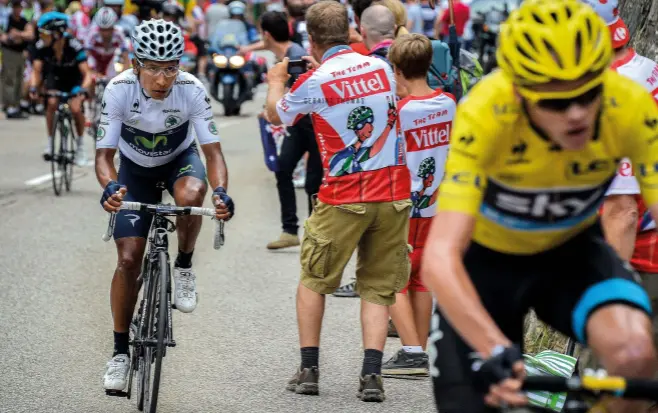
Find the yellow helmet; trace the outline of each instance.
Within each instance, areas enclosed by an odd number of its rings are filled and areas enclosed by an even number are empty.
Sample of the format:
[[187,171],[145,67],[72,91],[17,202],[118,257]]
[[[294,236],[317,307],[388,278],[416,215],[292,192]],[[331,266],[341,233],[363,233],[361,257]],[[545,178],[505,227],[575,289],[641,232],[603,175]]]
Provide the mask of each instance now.
[[605,23],[591,7],[578,0],[526,0],[519,8],[512,12],[508,19],[501,27],[497,57],[498,64],[506,75],[517,85],[522,87],[546,83],[555,80],[577,80],[590,73],[603,72],[612,60],[612,49],[609,31]]

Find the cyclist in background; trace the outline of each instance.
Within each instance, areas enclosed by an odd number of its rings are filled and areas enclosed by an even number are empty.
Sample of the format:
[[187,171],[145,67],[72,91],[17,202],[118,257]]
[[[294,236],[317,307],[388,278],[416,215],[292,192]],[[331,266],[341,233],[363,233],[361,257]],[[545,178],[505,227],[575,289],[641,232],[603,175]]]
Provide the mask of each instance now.
[[87,37],[88,31],[87,33],[90,23],[90,19],[87,13],[82,9],[82,5],[77,1],[71,2],[66,10],[66,14],[70,16],[70,22],[69,27],[73,36],[74,37],[82,41]]
[[[36,46],[36,52],[30,84],[31,99],[38,99],[37,89],[44,79],[46,91],[51,92],[56,91],[69,93],[75,96],[68,101],[73,116],[78,138],[75,160],[76,164],[81,165],[87,163],[83,145],[83,138],[85,123],[85,118],[82,109],[82,103],[92,83],[92,77],[87,62],[87,56],[83,47],[78,40],[74,38],[67,32],[68,26],[68,16],[59,12],[47,12],[40,17],[37,24],[40,38]],[[46,118],[48,144],[44,150],[44,159],[49,160],[52,149],[53,139],[52,135],[53,128],[54,114],[59,103],[59,98],[50,96],[47,101]]]
[[[103,0],[103,6],[111,8],[115,12],[119,19],[117,24],[123,31],[125,36],[129,36],[132,31],[139,22],[136,13],[129,13],[124,11],[124,6],[125,0]],[[93,22],[92,25],[93,28]]]
[[[117,68],[115,68],[115,59],[118,55],[120,66],[119,71],[130,68],[130,62],[128,54],[129,43],[123,34],[123,30],[116,26],[118,19],[116,14],[110,7],[102,7],[95,15],[93,20],[94,24],[85,42],[84,46],[87,51],[89,56],[88,63],[89,67],[93,74],[93,79],[100,78],[110,79],[117,75]],[[90,93],[90,98],[93,98],[94,85],[91,86]]]

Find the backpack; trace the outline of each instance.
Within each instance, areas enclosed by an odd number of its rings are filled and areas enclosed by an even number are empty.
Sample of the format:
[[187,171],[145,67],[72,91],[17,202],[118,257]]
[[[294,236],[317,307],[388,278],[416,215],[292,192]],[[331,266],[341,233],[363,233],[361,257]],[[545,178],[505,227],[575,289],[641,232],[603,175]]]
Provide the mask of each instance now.
[[427,79],[428,84],[432,89],[436,89],[440,88],[445,91],[457,95],[458,93],[458,81],[457,70],[453,65],[453,61],[448,44],[439,40],[431,40],[433,55],[431,64],[428,72]]

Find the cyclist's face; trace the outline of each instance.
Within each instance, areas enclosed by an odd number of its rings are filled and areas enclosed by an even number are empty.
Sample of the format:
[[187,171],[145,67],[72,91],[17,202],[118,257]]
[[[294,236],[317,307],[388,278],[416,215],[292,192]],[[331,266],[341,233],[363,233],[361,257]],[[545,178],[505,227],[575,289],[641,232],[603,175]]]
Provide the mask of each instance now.
[[179,61],[158,62],[145,60],[140,64],[136,58],[132,65],[139,71],[139,79],[142,87],[148,95],[157,100],[163,100],[168,94],[177,76],[178,71],[177,69]]
[[[532,103],[527,101],[526,106],[530,118],[533,123],[548,135],[550,139],[564,149],[569,150],[582,150],[594,136],[597,121],[602,101],[602,86],[597,86],[572,99],[542,100]],[[567,82],[554,82],[540,87],[547,91],[568,91],[584,85],[586,81],[578,80]],[[535,90],[543,91],[539,87]]]
[[372,123],[363,123],[361,129],[357,124],[356,134],[360,141],[364,141],[371,137],[373,132],[374,127]]
[[113,33],[114,29],[112,28],[108,28],[104,29],[99,29],[99,31],[101,38],[104,42],[108,42],[111,40]]

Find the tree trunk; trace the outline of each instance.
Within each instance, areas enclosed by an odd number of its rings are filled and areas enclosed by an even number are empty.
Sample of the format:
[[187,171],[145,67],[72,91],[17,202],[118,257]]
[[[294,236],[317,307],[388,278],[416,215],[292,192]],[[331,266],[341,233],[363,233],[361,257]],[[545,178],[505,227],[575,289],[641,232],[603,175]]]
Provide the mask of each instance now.
[[654,60],[658,59],[658,0],[620,0],[620,13],[631,33],[631,44],[639,54]]

